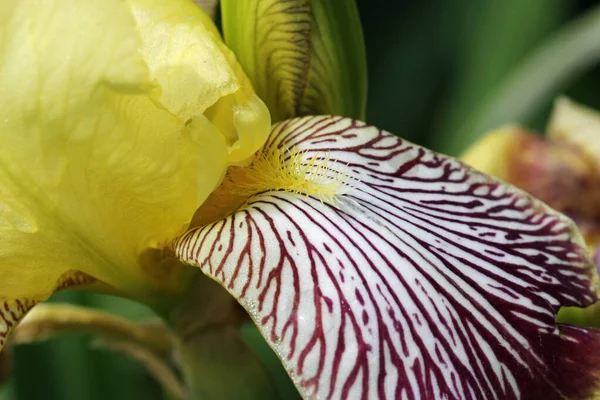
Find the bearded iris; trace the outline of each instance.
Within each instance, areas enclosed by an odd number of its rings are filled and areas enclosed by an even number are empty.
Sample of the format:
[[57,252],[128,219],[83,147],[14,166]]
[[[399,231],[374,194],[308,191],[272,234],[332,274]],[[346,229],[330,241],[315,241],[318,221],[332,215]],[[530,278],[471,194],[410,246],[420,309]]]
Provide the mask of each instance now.
[[[279,1],[225,2],[224,30],[244,69],[222,42],[212,22],[192,2],[149,0],[71,0],[59,4],[9,1],[0,6],[0,53],[4,59],[0,72],[0,185],[1,197],[0,231],[4,337],[29,308],[59,288],[82,284],[132,297],[159,309],[170,309],[174,298],[191,297],[189,283],[197,270],[220,283],[246,310],[277,354],[303,397],[344,398],[584,398],[596,392],[598,332],[554,323],[560,306],[586,306],[596,301],[595,272],[579,232],[569,219],[521,191],[462,164],[353,119],[334,116],[296,116],[319,113],[336,113],[360,118],[365,90],[353,75],[343,71],[344,59],[353,54],[334,40],[341,30],[326,21],[334,12],[317,2]],[[213,299],[205,295],[203,307],[211,310]],[[270,111],[277,123],[270,128]]]

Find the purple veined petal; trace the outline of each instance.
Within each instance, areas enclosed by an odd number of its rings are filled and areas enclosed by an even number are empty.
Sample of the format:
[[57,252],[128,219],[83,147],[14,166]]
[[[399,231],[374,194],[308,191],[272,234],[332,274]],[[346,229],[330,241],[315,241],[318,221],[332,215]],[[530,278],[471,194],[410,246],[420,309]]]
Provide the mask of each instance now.
[[25,298],[13,300],[4,299],[0,299],[0,350],[4,347],[11,332],[17,326],[19,322],[36,303],[38,302]]
[[[1,352],[9,339],[11,332],[34,306],[41,301],[38,299],[24,297],[13,299],[0,297],[0,350]],[[55,285],[54,292],[73,287],[93,284],[98,282],[92,277],[79,271],[73,270],[67,270],[58,280]]]
[[308,117],[275,124],[264,151],[295,149],[307,165],[318,156],[336,176],[346,176],[349,183],[332,204],[310,196],[282,191],[265,191],[250,197],[245,205],[227,219],[190,231],[175,243],[175,252],[182,261],[201,267],[202,271],[222,284],[246,308],[305,398],[374,399],[539,399],[585,398],[595,391],[600,352],[598,331],[555,325],[555,315],[560,306],[586,306],[594,302],[593,269],[580,236],[570,220],[517,189],[490,178],[449,157],[442,156],[363,123],[336,117]]

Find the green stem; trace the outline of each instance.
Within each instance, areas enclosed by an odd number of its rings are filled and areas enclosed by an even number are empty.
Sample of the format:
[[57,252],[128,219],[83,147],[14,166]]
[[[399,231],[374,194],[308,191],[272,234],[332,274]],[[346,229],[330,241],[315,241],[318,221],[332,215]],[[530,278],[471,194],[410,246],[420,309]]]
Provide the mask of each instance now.
[[36,306],[24,319],[13,332],[11,339],[13,344],[28,343],[45,340],[66,332],[76,332],[93,334],[122,341],[135,343],[162,356],[168,356],[171,352],[172,337],[164,326],[157,324],[138,324],[125,319],[97,309],[69,304],[49,303],[43,303]]
[[198,272],[186,294],[178,304],[165,316],[178,339],[177,344],[181,364],[187,385],[190,400],[213,399],[270,399],[278,397],[275,387],[265,368],[240,337],[240,324],[248,317],[231,295],[215,282]]

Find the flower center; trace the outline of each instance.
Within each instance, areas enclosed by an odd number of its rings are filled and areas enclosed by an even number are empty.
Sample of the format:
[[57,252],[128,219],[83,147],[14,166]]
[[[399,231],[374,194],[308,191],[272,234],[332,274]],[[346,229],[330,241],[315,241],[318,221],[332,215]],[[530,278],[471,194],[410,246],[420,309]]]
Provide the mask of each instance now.
[[324,203],[335,204],[338,198],[353,186],[347,168],[334,160],[326,153],[310,153],[293,149],[271,149],[258,153],[250,165],[246,167],[230,167],[224,181],[211,195],[195,214],[191,227],[202,226],[226,217],[243,205],[251,196],[269,191],[284,191],[316,198]]
[[233,195],[247,197],[270,190],[287,191],[298,194],[314,197],[325,203],[331,204],[335,203],[337,197],[345,192],[349,186],[349,181],[347,171],[338,169],[335,161],[331,161],[329,154],[317,153],[310,155],[306,152],[301,152],[293,148],[289,150],[276,149],[258,154],[251,165],[246,168],[235,167],[230,170],[227,188]]

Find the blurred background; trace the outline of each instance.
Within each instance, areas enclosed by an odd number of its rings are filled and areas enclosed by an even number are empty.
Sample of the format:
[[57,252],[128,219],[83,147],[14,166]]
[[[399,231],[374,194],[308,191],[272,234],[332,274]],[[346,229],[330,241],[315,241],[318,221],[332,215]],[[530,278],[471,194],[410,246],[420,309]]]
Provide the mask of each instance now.
[[[505,123],[516,122],[542,132],[553,101],[558,95],[566,95],[581,103],[600,109],[600,5],[591,0],[433,0],[422,2],[395,0],[358,0],[366,43],[369,72],[368,122],[410,140],[447,154],[458,155],[484,131]],[[16,347],[13,352],[13,372],[0,388],[0,400],[29,399],[93,400],[164,399],[160,389],[138,364],[119,354],[92,347],[90,338],[84,335],[71,334],[41,344]],[[70,302],[103,309],[134,320],[146,320],[153,317],[148,309],[129,301],[71,291],[54,295],[53,301]],[[250,326],[245,333],[275,370],[278,362]],[[285,399],[293,397],[293,389],[283,373],[275,371]]]

